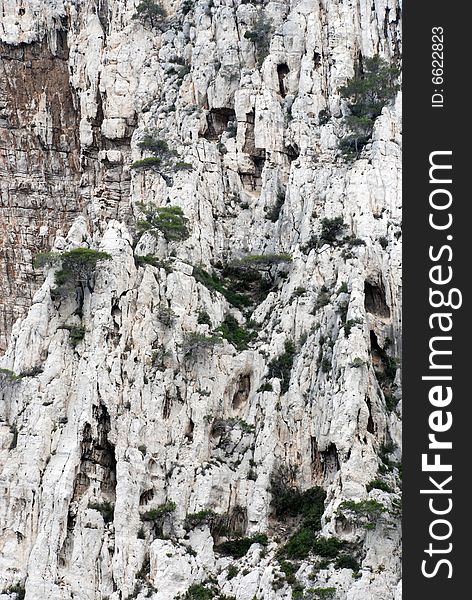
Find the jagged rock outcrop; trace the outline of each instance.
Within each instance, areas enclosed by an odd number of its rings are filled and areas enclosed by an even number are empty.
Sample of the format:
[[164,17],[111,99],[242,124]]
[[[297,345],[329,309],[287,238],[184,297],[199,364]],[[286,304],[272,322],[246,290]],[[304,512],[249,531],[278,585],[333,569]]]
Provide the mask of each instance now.
[[[333,597],[337,600],[397,600],[401,599],[399,493],[401,301],[401,95],[384,108],[359,159],[346,162],[337,149],[345,128],[346,104],[338,92],[365,56],[379,55],[396,62],[401,54],[401,4],[397,0],[248,3],[230,0],[165,2],[167,17],[154,27],[135,18],[137,1],[119,0],[72,2],[4,0],[1,26],[3,83],[1,133],[2,157],[2,329],[11,334],[0,371],[0,599],[13,598],[24,589],[26,600],[172,599],[201,583],[212,597],[245,600]],[[276,477],[283,489],[294,494],[320,486],[326,493],[319,537],[339,539],[345,563],[326,553],[279,554],[303,517],[274,510]],[[57,294],[54,269],[32,270],[32,253],[42,250],[66,251],[89,247],[111,255],[73,293]],[[181,242],[138,231],[137,222],[144,217],[141,203],[182,208],[190,236]],[[148,169],[137,162],[152,155],[141,143],[147,134],[165,142],[162,161]],[[272,256],[274,265],[258,272],[234,267],[247,255]],[[272,32],[267,49],[253,40],[263,10]],[[339,237],[331,244],[320,236],[325,218],[343,223]],[[229,540],[244,542],[255,540],[245,554],[223,545]],[[233,334],[221,335],[221,325],[230,314]]]

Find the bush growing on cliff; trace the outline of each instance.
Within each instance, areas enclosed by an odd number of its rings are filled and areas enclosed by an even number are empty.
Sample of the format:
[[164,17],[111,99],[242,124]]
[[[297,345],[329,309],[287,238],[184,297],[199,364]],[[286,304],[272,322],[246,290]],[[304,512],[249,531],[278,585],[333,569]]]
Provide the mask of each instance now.
[[153,28],[159,25],[163,22],[167,15],[165,10],[157,0],[141,0],[141,1],[136,8],[136,12],[133,18],[140,20],[144,24],[150,25]]
[[280,379],[281,383],[281,392],[284,393],[288,391],[293,363],[296,352],[295,345],[292,340],[286,340],[284,344],[284,352],[280,355],[270,361],[268,366],[269,368],[268,377],[271,378],[275,377]]
[[214,335],[209,336],[196,332],[190,332],[185,334],[182,345],[182,350],[185,357],[194,357],[202,352],[204,352],[213,348],[218,344],[222,344],[222,337]]
[[155,521],[161,519],[166,516],[172,513],[176,509],[176,505],[174,501],[170,501],[153,508],[146,512],[141,515],[141,519],[144,521]]
[[217,331],[219,331],[225,339],[235,346],[238,350],[242,350],[246,349],[251,340],[256,336],[255,332],[248,331],[245,327],[241,327],[233,315],[227,315],[224,320],[218,328]]
[[47,252],[37,254],[34,261],[34,267],[40,267],[61,265],[60,269],[55,272],[55,282],[57,286],[57,290],[60,294],[71,290],[79,285],[84,285],[88,283],[99,262],[112,259],[110,254],[87,248],[77,248],[70,251],[59,253]]
[[139,233],[149,232],[155,235],[159,232],[162,233],[167,241],[183,241],[189,237],[189,232],[187,226],[188,221],[180,207],[176,206],[157,207],[151,204],[147,206],[141,203],[137,206],[143,211],[145,218],[137,221],[136,226]]
[[354,159],[358,157],[361,151],[372,135],[375,119],[380,115],[384,106],[393,99],[400,86],[396,82],[400,72],[397,67],[389,64],[377,55],[370,58],[366,58],[355,76],[348,81],[340,90],[341,97],[347,99],[350,114],[346,119],[346,123],[351,131],[349,135],[342,139],[340,143],[340,149],[347,158]]
[[10,594],[14,593],[16,596],[16,600],[24,600],[26,593],[24,585],[19,583],[15,583],[17,584],[10,585],[4,593]]
[[224,542],[216,547],[216,550],[222,554],[231,556],[234,558],[240,558],[246,555],[252,544],[257,543],[267,547],[268,541],[267,535],[258,533],[250,537],[244,537]]
[[337,512],[348,520],[367,529],[371,529],[375,528],[377,522],[381,516],[382,513],[386,511],[386,507],[381,503],[372,499],[364,500],[358,502],[350,500],[342,502],[339,507]]

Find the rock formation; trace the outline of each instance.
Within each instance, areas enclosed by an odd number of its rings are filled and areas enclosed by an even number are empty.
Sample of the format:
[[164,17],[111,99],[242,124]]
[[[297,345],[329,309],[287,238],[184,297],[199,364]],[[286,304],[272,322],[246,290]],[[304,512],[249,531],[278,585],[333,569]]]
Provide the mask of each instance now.
[[[1,26],[1,247],[0,328],[5,351],[0,366],[0,599],[59,600],[284,599],[401,600],[400,529],[401,174],[401,94],[382,109],[371,139],[355,161],[341,156],[338,142],[345,132],[346,102],[338,92],[366,57],[378,55],[397,63],[401,52],[401,2],[397,0],[276,0],[187,0],[162,2],[166,14],[151,21],[136,17],[139,0],[3,0]],[[58,294],[57,266],[33,269],[33,255],[39,251],[68,252],[81,247],[109,253],[90,276]],[[143,232],[139,225],[152,205],[181,207],[189,236],[172,241],[163,228]],[[314,518],[315,495],[323,508],[317,540],[303,538],[303,519]]]

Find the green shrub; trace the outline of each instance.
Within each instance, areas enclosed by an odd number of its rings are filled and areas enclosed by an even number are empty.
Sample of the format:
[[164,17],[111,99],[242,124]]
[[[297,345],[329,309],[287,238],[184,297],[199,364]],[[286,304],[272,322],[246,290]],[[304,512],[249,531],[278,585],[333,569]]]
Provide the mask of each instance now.
[[338,568],[345,568],[353,570],[355,572],[359,572],[360,566],[358,562],[353,556],[345,554],[341,554],[337,559],[335,565]]
[[262,271],[267,273],[270,272],[273,267],[278,265],[290,263],[292,259],[291,255],[287,253],[271,253],[263,255],[248,255],[237,261],[233,262],[232,266],[244,270],[253,270]]
[[314,600],[331,600],[335,598],[336,592],[336,587],[331,587],[323,588],[319,587],[317,588],[310,588],[306,590],[307,594],[311,594],[307,597]]
[[77,248],[72,250],[60,253],[47,252],[37,254],[34,261],[34,267],[54,266],[61,265],[60,269],[55,272],[55,281],[58,293],[61,295],[70,291],[80,285],[87,284],[95,270],[99,262],[112,259],[111,255],[105,252],[98,251],[88,248]]
[[330,292],[328,288],[323,284],[321,287],[316,300],[314,307],[314,312],[315,312],[321,308],[329,304],[330,300]]
[[88,504],[88,508],[93,509],[97,511],[101,514],[103,518],[105,523],[109,523],[113,520],[114,512],[114,505],[109,501],[105,501],[101,502],[92,502]]
[[149,510],[141,515],[141,519],[144,521],[155,521],[161,519],[175,511],[176,505],[174,501],[170,501]]
[[384,236],[380,236],[378,239],[378,241],[384,251],[388,246],[388,239]]
[[217,345],[222,343],[222,338],[218,336],[209,336],[196,332],[190,332],[185,334],[182,345],[182,349],[184,356],[189,356],[195,353],[199,354],[213,348]]
[[22,375],[18,375],[14,373],[14,371],[8,369],[2,368],[0,368],[0,382],[2,379],[10,382],[19,381],[22,377]]
[[169,307],[162,305],[157,307],[156,314],[158,321],[166,327],[170,327],[175,320],[176,316],[175,312]]
[[351,500],[342,502],[338,509],[338,513],[355,523],[361,525],[366,528],[370,529],[374,528],[382,513],[386,511],[385,506],[381,503],[372,499],[357,502]]
[[188,530],[193,529],[198,526],[203,525],[213,525],[220,516],[211,509],[204,509],[195,513],[191,513],[187,515],[184,521],[184,528]]
[[288,391],[292,368],[296,352],[295,345],[292,340],[286,340],[284,344],[284,353],[270,361],[268,367],[268,377],[271,378],[275,377],[281,380],[281,392],[284,393]]
[[134,169],[146,170],[160,167],[162,161],[161,157],[151,156],[153,157],[147,157],[136,161],[131,164],[131,168]]
[[157,0],[141,0],[141,1],[136,8],[136,12],[133,16],[134,19],[138,19],[144,24],[148,24],[152,28],[159,25],[163,22],[167,15],[165,10]]
[[168,272],[172,271],[171,267],[166,263],[163,262],[156,257],[152,255],[134,255],[135,263],[136,267],[142,266],[149,265],[153,266],[157,268],[164,268]]
[[197,319],[197,323],[200,324],[206,324],[210,326],[212,325],[211,319],[207,311],[199,311]]
[[372,134],[375,120],[381,113],[384,106],[393,99],[400,86],[396,82],[400,72],[398,68],[390,65],[379,56],[364,59],[363,68],[340,89],[341,97],[347,99],[350,114],[346,119],[346,123],[352,132],[340,141],[341,152],[349,159],[357,158],[363,148],[369,140]]
[[336,245],[338,242],[338,238],[343,232],[346,227],[342,217],[339,216],[331,219],[329,218],[323,218],[321,222],[321,232],[319,240],[320,246],[324,243],[331,245]]
[[266,382],[262,384],[257,391],[260,392],[268,392],[273,391],[273,387],[272,383],[268,382]]
[[83,340],[85,336],[86,330],[84,326],[64,326],[63,328],[69,330],[69,340],[71,344],[74,348]]
[[174,154],[170,150],[168,144],[165,140],[159,139],[148,133],[147,133],[137,144],[140,149],[147,150],[162,158],[170,154]]
[[328,357],[323,357],[322,361],[321,362],[321,371],[324,373],[328,373],[331,371],[332,367],[332,362],[330,358]]
[[157,207],[154,205],[145,206],[141,203],[139,207],[144,212],[145,220],[138,220],[136,224],[138,230],[141,234],[147,231],[156,235],[158,231],[162,233],[167,241],[183,241],[189,237],[189,232],[187,228],[188,219],[184,215],[181,207],[175,206]]
[[16,594],[16,600],[24,600],[24,599],[26,595],[25,586],[22,584],[18,583],[10,585],[5,592],[11,594],[13,593]]
[[345,337],[349,337],[350,334],[352,329],[355,325],[362,324],[362,321],[359,319],[348,319],[344,325],[344,331]]
[[373,489],[378,489],[385,492],[389,493],[393,493],[393,490],[389,484],[383,480],[379,479],[380,478],[376,478],[367,484],[367,491],[369,492]]
[[295,573],[297,569],[293,563],[289,561],[279,559],[279,563],[280,569],[285,576],[287,583],[291,585],[295,585],[296,583]]
[[180,171],[189,171],[193,170],[193,165],[190,163],[182,161],[177,161],[174,166],[175,170]]
[[317,533],[321,528],[321,518],[323,514],[326,495],[325,491],[317,485],[302,492],[291,484],[294,473],[289,469],[282,467],[271,477],[271,493],[272,497],[271,504],[277,518],[285,521],[287,518],[301,516],[301,525],[279,552],[280,556],[296,559],[306,558],[309,553],[313,551]]
[[201,584],[193,584],[187,591],[184,595],[179,597],[183,600],[216,600],[218,592],[217,588],[212,585],[209,586]]
[[217,276],[219,275],[209,273],[199,266],[193,266],[193,277],[200,283],[204,285],[207,289],[221,293],[229,303],[238,308],[244,307],[250,305],[250,299],[244,295],[231,290],[223,279]]
[[250,537],[238,538],[234,540],[230,540],[218,545],[215,549],[222,554],[231,556],[234,558],[240,558],[246,555],[252,544],[257,543],[266,546],[268,542],[267,536],[264,534],[256,534]]
[[280,551],[281,555],[285,556],[291,559],[305,559],[312,552],[325,558],[335,558],[338,554],[343,545],[342,541],[335,538],[324,538],[318,537],[316,532],[309,522],[305,519],[304,523],[289,539]]
[[239,570],[237,566],[235,565],[230,565],[228,568],[227,575],[227,579],[230,580],[237,576],[237,575],[239,572]]
[[245,350],[252,339],[253,340],[255,336],[255,332],[248,331],[246,328],[240,326],[237,320],[231,315],[227,315],[221,325],[217,329],[225,339],[235,346],[239,350]]

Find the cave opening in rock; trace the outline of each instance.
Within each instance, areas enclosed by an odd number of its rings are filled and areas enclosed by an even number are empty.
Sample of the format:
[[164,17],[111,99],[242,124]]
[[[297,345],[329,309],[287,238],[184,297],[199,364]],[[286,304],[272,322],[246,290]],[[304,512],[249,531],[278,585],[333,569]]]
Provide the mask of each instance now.
[[278,76],[279,86],[280,95],[284,98],[285,98],[287,92],[285,83],[285,79],[289,72],[289,69],[286,63],[282,63],[277,65],[277,72]]
[[207,128],[204,137],[210,141],[217,141],[223,133],[229,129],[231,124],[234,128],[236,125],[236,119],[235,110],[228,108],[211,108],[206,117],[207,123]]
[[390,310],[387,304],[384,289],[376,285],[366,281],[364,286],[365,298],[365,311],[384,318],[390,318]]

